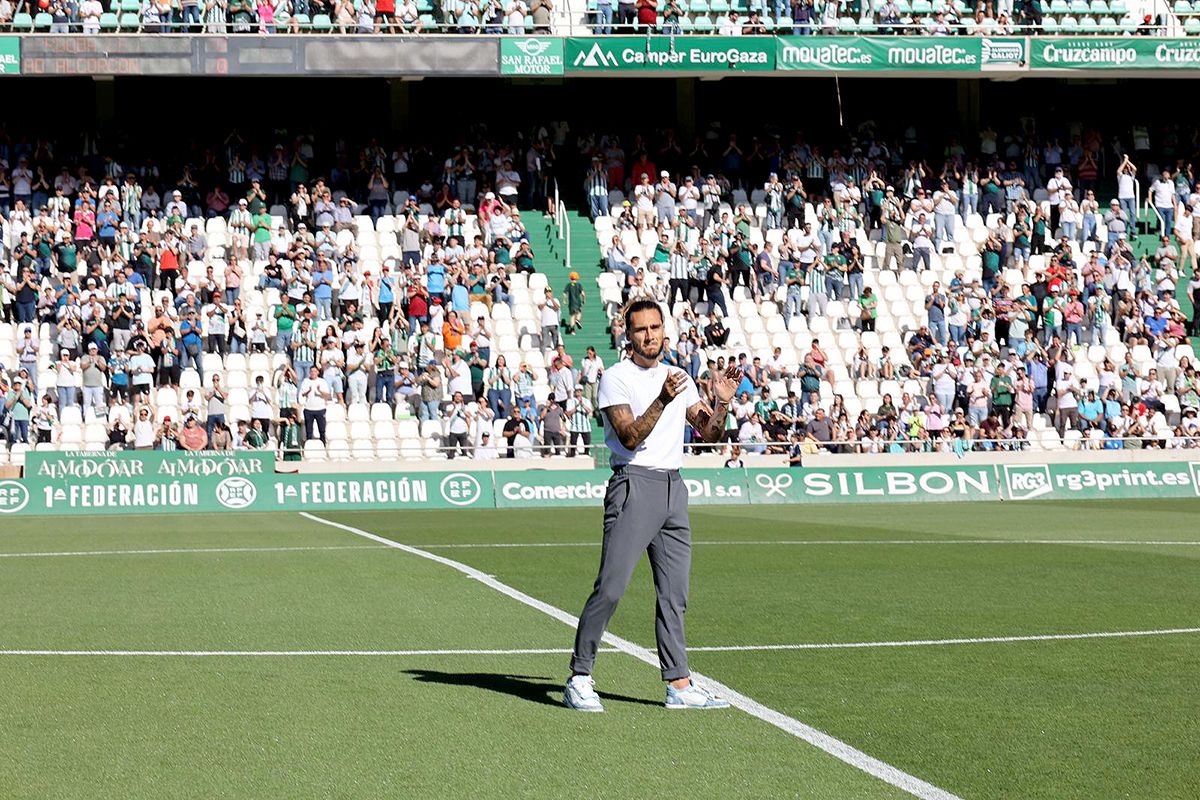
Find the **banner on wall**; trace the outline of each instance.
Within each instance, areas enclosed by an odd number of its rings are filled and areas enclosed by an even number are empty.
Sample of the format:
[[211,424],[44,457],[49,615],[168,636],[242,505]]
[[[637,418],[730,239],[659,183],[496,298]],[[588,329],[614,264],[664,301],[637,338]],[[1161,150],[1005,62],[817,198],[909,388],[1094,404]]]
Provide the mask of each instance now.
[[971,37],[912,37],[801,36],[777,38],[776,69],[785,70],[872,71],[979,71],[983,58],[982,39]]
[[1034,37],[1031,41],[1030,66],[1035,69],[1107,70],[1112,69],[1197,69],[1200,65],[1200,39],[1164,39],[1149,37],[1094,38],[1088,37]]
[[[25,478],[0,481],[0,514],[41,515],[84,515],[144,513],[203,513],[237,511],[320,511],[601,507],[611,472],[604,470],[567,470],[398,472],[303,474],[274,472],[275,460],[271,453],[174,452],[28,453]],[[1141,463],[1000,464],[876,467],[684,470],[683,477],[693,505],[781,504],[1150,498],[1192,498],[1200,496],[1200,462],[1147,462]]]
[[770,37],[674,36],[614,36],[595,38],[572,37],[566,40],[564,62],[567,73],[618,72],[718,72],[769,71],[775,68],[775,40]]

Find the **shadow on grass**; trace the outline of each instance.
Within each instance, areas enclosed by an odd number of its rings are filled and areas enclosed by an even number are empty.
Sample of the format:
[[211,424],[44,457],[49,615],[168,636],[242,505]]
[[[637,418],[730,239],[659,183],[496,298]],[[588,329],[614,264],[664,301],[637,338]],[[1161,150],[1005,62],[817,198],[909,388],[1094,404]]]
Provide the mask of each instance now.
[[[551,678],[544,676],[512,675],[496,673],[455,673],[421,669],[404,670],[417,681],[454,686],[470,687],[508,695],[531,702],[562,707],[563,683],[554,682]],[[602,700],[654,706],[663,705],[651,700],[597,690]]]

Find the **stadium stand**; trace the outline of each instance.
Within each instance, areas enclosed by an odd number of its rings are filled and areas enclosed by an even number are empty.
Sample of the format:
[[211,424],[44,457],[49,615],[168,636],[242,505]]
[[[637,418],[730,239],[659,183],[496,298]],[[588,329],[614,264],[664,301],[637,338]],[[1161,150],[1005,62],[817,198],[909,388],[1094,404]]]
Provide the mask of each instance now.
[[[0,141],[0,209],[6,270],[0,283],[0,391],[6,460],[21,464],[27,449],[268,447],[311,460],[585,456],[595,428],[595,377],[624,345],[618,309],[635,296],[662,302],[672,343],[667,359],[704,384],[707,370],[739,362],[746,374],[726,437],[751,452],[950,450],[1016,448],[1195,446],[1199,397],[1188,315],[1196,292],[1193,212],[1200,198],[1188,166],[1158,170],[1143,128],[1134,128],[1131,142],[1139,167],[1092,130],[1065,146],[985,129],[972,153],[950,137],[940,169],[903,155],[911,132],[892,142],[867,130],[834,148],[764,136],[742,153],[736,136],[701,138],[687,154],[668,136],[652,153],[640,141],[578,134],[577,152],[596,157],[580,182],[589,216],[565,210],[553,176],[565,130],[542,130],[525,143],[453,147],[442,153],[366,142],[349,171],[343,142],[323,154],[305,137],[277,146],[232,135],[196,169],[99,161],[100,180],[44,143]],[[1096,203],[1107,175],[1117,180],[1111,204]],[[583,328],[565,329],[579,309]]]
[[1164,8],[1146,0],[1052,0],[1019,0],[994,4],[969,4],[961,0],[881,0],[877,2],[822,0],[639,0],[635,3],[594,0],[575,3],[546,0],[378,0],[236,0],[203,3],[198,0],[120,0],[47,1],[33,7],[27,3],[0,2],[0,25],[19,33],[144,34],[429,34],[638,34],[654,32],[694,35],[987,35],[1061,34],[1071,35],[1200,34],[1200,23],[1189,0]]

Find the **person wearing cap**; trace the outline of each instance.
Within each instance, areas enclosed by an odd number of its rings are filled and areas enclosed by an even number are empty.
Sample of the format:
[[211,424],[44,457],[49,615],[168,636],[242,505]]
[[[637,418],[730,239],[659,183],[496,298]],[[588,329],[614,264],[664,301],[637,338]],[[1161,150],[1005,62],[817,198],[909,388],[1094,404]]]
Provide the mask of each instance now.
[[494,460],[500,457],[499,453],[492,439],[491,431],[482,425],[480,426],[479,441],[474,447],[473,458],[476,460]]
[[1111,255],[1120,237],[1128,230],[1128,226],[1133,218],[1128,217],[1119,200],[1115,199],[1110,202],[1110,208],[1105,214],[1103,219],[1107,230],[1107,239],[1105,251],[1106,255]]
[[767,230],[779,229],[782,225],[784,208],[784,197],[786,190],[776,172],[770,172],[768,179],[764,185],[766,212],[764,227]]
[[259,262],[266,261],[271,251],[271,242],[272,218],[264,204],[258,213],[252,215],[250,224],[253,246],[254,260]]
[[567,334],[572,335],[582,328],[582,317],[586,294],[579,280],[579,273],[573,270],[569,275],[569,282],[564,288],[562,297],[567,307],[568,318]]
[[13,380],[11,386],[4,392],[4,373],[0,369],[0,430],[11,430],[10,443],[29,443],[30,422],[34,406],[34,396],[29,385],[19,377]]
[[72,358],[71,350],[64,348],[60,350],[60,357],[54,366],[59,410],[78,405],[78,395],[80,384],[80,367]]
[[230,248],[234,257],[238,259],[247,259],[249,252],[250,238],[253,220],[248,208],[248,203],[244,198],[239,200],[236,208],[230,213],[228,221],[229,240]]
[[633,190],[637,219],[638,230],[654,229],[656,220],[655,203],[657,190],[655,185],[651,183],[650,175],[642,171]]

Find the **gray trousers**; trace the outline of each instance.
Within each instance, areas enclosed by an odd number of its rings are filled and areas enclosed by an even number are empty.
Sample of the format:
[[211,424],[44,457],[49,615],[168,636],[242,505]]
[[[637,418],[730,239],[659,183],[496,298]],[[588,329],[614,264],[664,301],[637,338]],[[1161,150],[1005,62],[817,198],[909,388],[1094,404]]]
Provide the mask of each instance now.
[[677,471],[658,471],[632,466],[615,468],[605,495],[603,539],[600,567],[593,591],[581,612],[571,664],[572,673],[591,674],[601,638],[644,552],[648,552],[656,591],[656,637],[662,677],[666,682],[689,676],[684,628],[691,558],[691,536],[687,505],[688,497],[686,486]]

